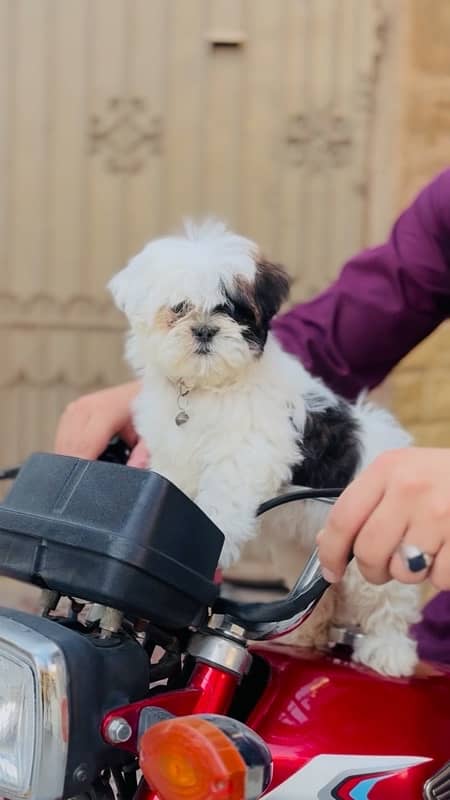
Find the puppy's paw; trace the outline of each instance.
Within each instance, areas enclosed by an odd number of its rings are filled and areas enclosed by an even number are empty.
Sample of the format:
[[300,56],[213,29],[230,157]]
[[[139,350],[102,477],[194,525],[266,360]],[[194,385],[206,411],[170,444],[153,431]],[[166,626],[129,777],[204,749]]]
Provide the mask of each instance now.
[[353,659],[356,663],[360,663],[384,675],[394,677],[405,677],[413,674],[418,660],[416,643],[406,635],[402,634],[379,635],[373,634],[367,634],[357,642],[353,654]]

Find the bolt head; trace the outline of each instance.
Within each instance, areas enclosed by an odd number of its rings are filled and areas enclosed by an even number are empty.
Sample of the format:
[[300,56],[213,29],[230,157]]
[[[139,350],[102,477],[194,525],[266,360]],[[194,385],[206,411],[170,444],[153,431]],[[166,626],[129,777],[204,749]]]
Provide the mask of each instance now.
[[129,741],[132,735],[132,729],[128,721],[121,717],[116,717],[109,722],[105,730],[105,735],[109,743],[114,744],[120,744]]
[[81,763],[74,771],[73,775],[73,779],[79,783],[85,783],[88,779],[88,773],[87,764]]

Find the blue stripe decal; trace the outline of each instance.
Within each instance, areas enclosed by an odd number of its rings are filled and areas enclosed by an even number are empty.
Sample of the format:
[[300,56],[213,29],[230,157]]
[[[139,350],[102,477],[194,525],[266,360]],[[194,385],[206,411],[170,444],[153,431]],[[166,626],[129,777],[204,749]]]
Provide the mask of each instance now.
[[361,781],[350,793],[350,797],[354,800],[369,800],[369,792],[373,787],[381,778],[372,778]]

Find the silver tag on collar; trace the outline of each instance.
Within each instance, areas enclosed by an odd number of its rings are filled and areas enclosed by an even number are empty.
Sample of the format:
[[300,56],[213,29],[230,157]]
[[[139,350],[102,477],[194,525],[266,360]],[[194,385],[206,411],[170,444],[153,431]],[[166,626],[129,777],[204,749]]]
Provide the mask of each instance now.
[[189,415],[183,410],[182,410],[176,415],[175,420],[175,422],[177,426],[181,426],[185,424],[189,419]]

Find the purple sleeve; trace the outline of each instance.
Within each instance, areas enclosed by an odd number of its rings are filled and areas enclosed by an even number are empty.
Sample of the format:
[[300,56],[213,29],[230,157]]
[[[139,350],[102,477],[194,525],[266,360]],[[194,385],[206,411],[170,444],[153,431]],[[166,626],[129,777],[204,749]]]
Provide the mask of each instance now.
[[273,321],[272,329],[286,351],[299,357],[306,368],[343,396],[353,399],[362,389],[375,387],[402,358],[437,327],[450,313],[450,169],[442,173],[424,189],[396,222],[386,244],[365,251],[348,261],[337,279],[328,289],[312,300],[298,305]]

